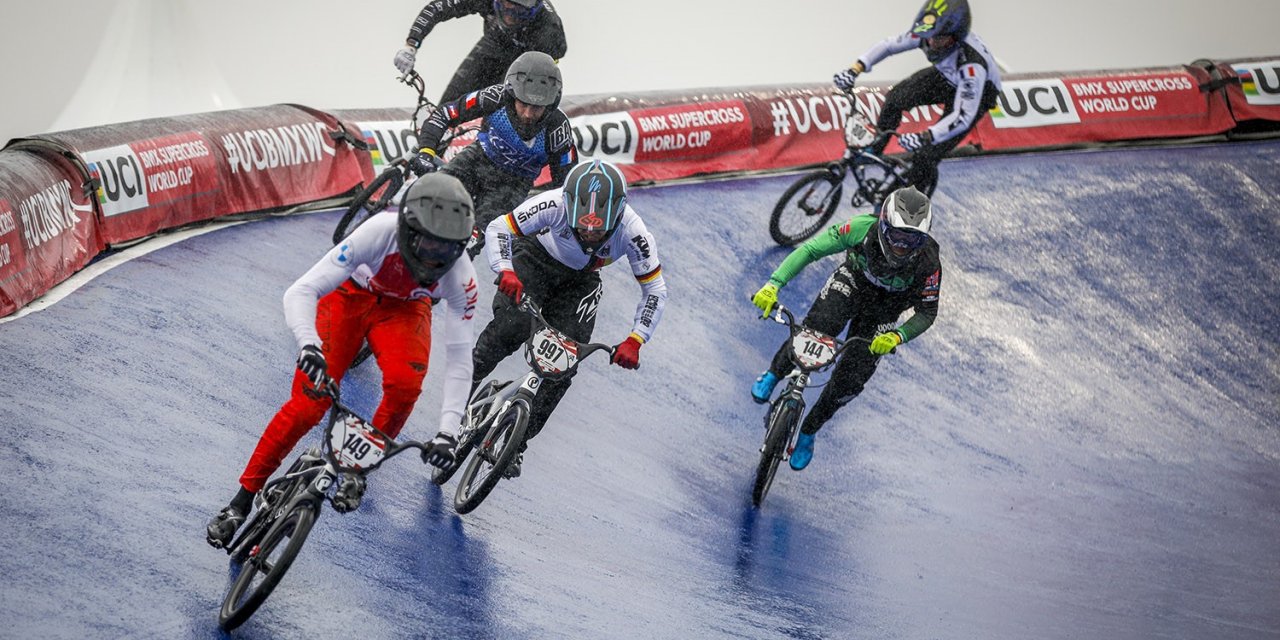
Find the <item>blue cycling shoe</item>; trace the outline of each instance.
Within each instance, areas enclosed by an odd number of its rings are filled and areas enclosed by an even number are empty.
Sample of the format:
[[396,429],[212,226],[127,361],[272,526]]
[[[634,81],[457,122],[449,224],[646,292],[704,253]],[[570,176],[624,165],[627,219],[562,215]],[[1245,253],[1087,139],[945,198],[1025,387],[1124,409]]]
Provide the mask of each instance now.
[[779,379],[778,376],[771,371],[766,371],[759,376],[753,386],[751,392],[753,400],[759,404],[767,404]]
[[815,434],[806,434],[802,432],[799,435],[794,449],[789,458],[789,462],[792,469],[798,471],[803,469],[812,461],[814,446]]

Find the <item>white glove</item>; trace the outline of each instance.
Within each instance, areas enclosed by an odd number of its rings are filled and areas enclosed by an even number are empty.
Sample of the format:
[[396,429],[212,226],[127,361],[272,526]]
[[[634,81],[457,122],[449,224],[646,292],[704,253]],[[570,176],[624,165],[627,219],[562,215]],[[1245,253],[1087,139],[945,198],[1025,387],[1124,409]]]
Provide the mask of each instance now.
[[856,79],[859,74],[857,70],[852,68],[843,70],[833,75],[833,84],[842,91],[848,91],[852,90],[856,83]]
[[914,152],[932,144],[932,136],[931,131],[926,130],[921,132],[904,134],[899,136],[899,145],[906,151]]
[[403,74],[407,74],[414,69],[417,48],[407,45],[396,53],[394,60],[395,67]]

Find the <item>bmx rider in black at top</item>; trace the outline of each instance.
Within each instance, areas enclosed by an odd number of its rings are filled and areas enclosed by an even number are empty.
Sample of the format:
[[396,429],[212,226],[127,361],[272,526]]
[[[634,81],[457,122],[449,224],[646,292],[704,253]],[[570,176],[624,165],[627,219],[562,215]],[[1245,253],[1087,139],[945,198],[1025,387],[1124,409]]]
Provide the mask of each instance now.
[[555,60],[562,59],[568,48],[561,19],[548,0],[436,0],[424,6],[411,28],[403,48],[395,54],[394,65],[404,75],[414,68],[417,51],[428,34],[441,22],[474,14],[484,18],[483,36],[457,70],[442,95],[440,103],[453,101],[467,93],[502,82],[506,70],[522,53],[533,51],[545,53]]
[[[956,148],[969,132],[996,103],[1001,84],[999,71],[994,57],[977,35],[970,32],[971,14],[967,0],[927,0],[908,32],[881,41],[865,53],[849,68],[836,73],[833,80],[836,87],[846,92],[852,90],[857,77],[888,57],[919,47],[933,66],[921,70],[894,86],[887,95],[876,125],[880,132],[897,130],[905,110],[924,105],[942,104],[946,107],[942,118],[924,131],[899,135],[899,143],[905,151],[914,152],[912,168],[905,178],[926,195],[932,196],[938,181],[937,166],[944,156]],[[877,155],[881,155],[889,139],[882,138],[870,149]]]

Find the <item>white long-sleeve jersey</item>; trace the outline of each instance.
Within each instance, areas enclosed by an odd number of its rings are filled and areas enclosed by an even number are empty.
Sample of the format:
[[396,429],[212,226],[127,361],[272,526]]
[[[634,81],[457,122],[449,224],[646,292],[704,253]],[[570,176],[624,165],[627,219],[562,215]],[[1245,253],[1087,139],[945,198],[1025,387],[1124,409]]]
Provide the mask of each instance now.
[[456,261],[449,271],[430,287],[420,287],[400,257],[396,236],[398,212],[385,210],[362,224],[289,287],[283,297],[286,322],[295,336],[299,349],[308,345],[322,345],[316,327],[317,301],[350,278],[359,286],[376,294],[407,300],[428,298],[446,303],[443,335],[446,357],[440,425],[440,431],[456,435],[469,393],[473,368],[471,352],[475,342],[474,317],[478,294],[474,266],[464,257]]
[[586,254],[573,236],[564,202],[563,188],[546,191],[525,201],[510,213],[493,220],[486,229],[485,254],[495,274],[512,268],[512,241],[514,236],[533,236],[555,259],[570,268],[582,271],[596,271],[624,256],[629,260],[633,274],[642,287],[641,298],[634,317],[632,332],[642,343],[650,339],[661,317],[667,297],[667,289],[658,256],[656,242],[637,213],[627,205],[610,240],[592,255]]
[[[980,38],[975,33],[969,33],[957,48],[933,65],[948,82],[956,87],[956,95],[953,109],[928,129],[935,143],[944,142],[968,130],[981,115],[980,107],[986,83],[990,83],[998,90],[1001,86],[1000,73],[994,57]],[[909,32],[888,38],[876,44],[857,60],[864,66],[864,73],[886,58],[922,46],[922,38]]]

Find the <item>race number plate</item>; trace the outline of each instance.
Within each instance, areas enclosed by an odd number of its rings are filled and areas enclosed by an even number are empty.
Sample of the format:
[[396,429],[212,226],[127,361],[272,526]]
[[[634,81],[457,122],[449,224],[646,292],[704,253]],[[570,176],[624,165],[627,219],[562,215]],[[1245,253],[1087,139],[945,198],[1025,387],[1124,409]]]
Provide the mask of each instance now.
[[533,337],[533,355],[536,365],[543,373],[552,374],[557,374],[571,369],[578,362],[577,353],[578,347],[577,343],[565,336],[551,329],[542,329]]
[[836,347],[834,338],[805,328],[797,334],[792,343],[796,359],[805,369],[816,369],[829,364],[835,355]]
[[844,133],[846,144],[851,147],[861,148],[869,146],[874,142],[876,134],[876,128],[865,115],[855,109],[846,120]]
[[331,431],[330,444],[341,466],[359,469],[369,467],[379,462],[385,454],[386,441],[363,420],[353,414],[345,414]]

